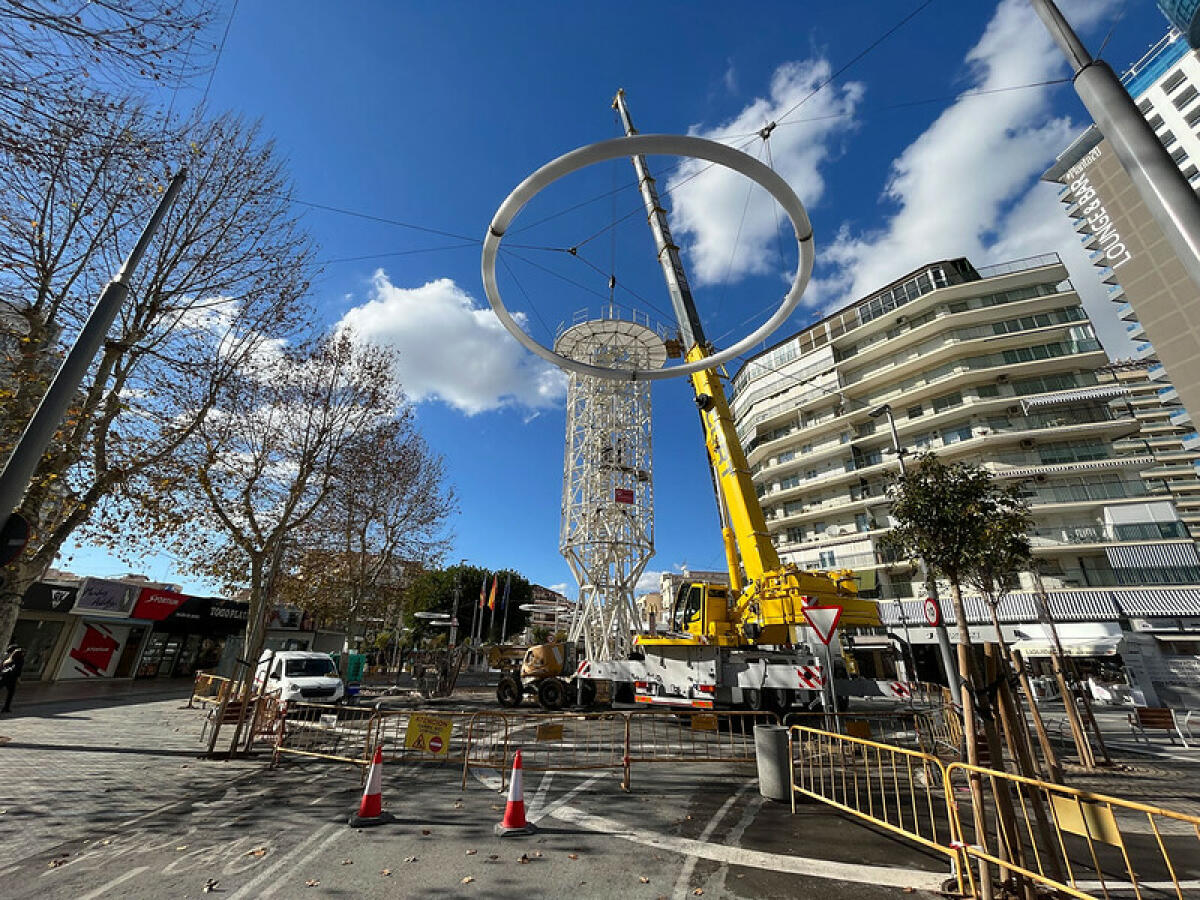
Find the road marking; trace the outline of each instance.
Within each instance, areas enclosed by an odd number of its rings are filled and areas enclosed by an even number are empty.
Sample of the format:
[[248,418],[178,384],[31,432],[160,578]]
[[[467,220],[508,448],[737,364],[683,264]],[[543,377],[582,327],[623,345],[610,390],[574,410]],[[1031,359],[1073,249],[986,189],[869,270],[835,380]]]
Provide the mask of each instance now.
[[554,772],[547,772],[542,774],[536,794],[532,800],[527,806],[528,811],[539,810],[544,806],[549,789],[554,777]]
[[602,778],[607,777],[607,772],[591,776],[546,807],[533,816],[527,816],[528,821],[535,823],[545,817],[553,815],[555,811],[567,803],[570,799]]
[[140,866],[129,870],[122,875],[84,895],[80,896],[77,900],[95,900],[103,895],[111,889],[135,877],[150,868],[149,866]]
[[291,859],[304,853],[309,845],[321,839],[328,831],[339,828],[339,823],[327,823],[287,853],[281,857],[232,894],[227,900],[238,900],[243,897],[252,896],[260,896],[254,892],[259,884],[265,881]]
[[[315,860],[316,856],[329,844],[342,835],[342,831],[335,827],[333,831],[326,836],[317,846],[305,854],[309,860]],[[283,887],[282,879],[278,879],[265,889],[259,896],[265,898],[274,895],[277,889]]]
[[[752,783],[746,782],[734,794],[730,796],[710,820],[698,837],[699,842],[707,843],[712,834],[721,820],[732,806],[750,787]],[[688,856],[676,880],[673,894],[676,900],[682,900],[688,896],[688,888],[697,860],[697,856]]]
[[562,806],[553,813],[554,817],[570,824],[649,846],[689,856],[694,856],[729,865],[768,870],[825,879],[902,888],[908,887],[937,891],[948,876],[939,873],[904,868],[845,863],[811,858],[790,856],[710,844],[696,840],[663,835],[631,827],[611,818],[590,814],[570,806]]

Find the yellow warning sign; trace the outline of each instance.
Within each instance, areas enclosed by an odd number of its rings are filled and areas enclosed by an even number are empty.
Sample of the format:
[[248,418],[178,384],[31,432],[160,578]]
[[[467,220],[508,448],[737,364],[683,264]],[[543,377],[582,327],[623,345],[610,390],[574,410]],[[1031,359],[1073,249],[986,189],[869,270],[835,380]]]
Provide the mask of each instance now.
[[543,741],[553,741],[562,740],[563,736],[563,723],[541,723],[536,726],[536,740],[540,742]]
[[412,714],[409,718],[405,739],[405,748],[436,755],[448,753],[453,723],[451,719],[425,714]]

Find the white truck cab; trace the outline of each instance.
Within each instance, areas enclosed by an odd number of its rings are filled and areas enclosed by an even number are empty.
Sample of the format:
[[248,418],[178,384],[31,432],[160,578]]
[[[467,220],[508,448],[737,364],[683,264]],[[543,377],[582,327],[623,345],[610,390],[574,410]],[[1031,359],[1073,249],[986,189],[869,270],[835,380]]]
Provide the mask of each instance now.
[[265,693],[277,694],[284,701],[306,701],[320,703],[335,703],[345,698],[345,686],[332,659],[328,654],[311,651],[265,651],[256,670],[254,683],[257,690],[265,683]]

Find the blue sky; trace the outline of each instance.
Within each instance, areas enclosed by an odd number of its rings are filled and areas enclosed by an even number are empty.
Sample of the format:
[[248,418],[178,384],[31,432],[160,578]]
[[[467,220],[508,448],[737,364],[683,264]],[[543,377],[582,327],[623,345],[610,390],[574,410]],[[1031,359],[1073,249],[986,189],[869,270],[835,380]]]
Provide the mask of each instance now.
[[[619,134],[609,102],[624,87],[639,131],[716,135],[768,161],[758,128],[777,119],[768,157],[809,208],[816,232],[817,268],[802,309],[776,340],[929,260],[965,254],[979,265],[1050,251],[1061,251],[1112,356],[1130,351],[1050,187],[1035,180],[1088,121],[1069,84],[1009,88],[1066,78],[1067,68],[1024,0],[986,2],[700,3],[424,3],[243,0],[236,8],[207,102],[260,120],[291,165],[298,200],[447,233],[443,235],[309,206],[305,217],[327,263],[312,293],[324,321],[352,323],[362,336],[399,348],[404,382],[430,444],[443,456],[461,504],[448,560],[517,569],[535,582],[574,589],[558,546],[564,436],[564,379],[507,337],[482,296],[478,243],[501,200],[529,173],[560,153]],[[618,161],[580,173],[532,203],[506,241],[544,249],[513,249],[501,271],[501,290],[538,340],[552,342],[556,326],[582,308],[598,309],[616,272],[618,301],[662,320],[669,304],[657,269],[628,163]],[[779,245],[772,206],[718,169],[679,184],[690,171],[677,160],[657,158],[650,162],[664,189],[710,337],[727,346],[761,321],[785,290],[794,261]],[[721,544],[699,428],[686,383],[675,379],[653,387],[657,554],[649,570],[722,568]],[[1103,56],[1119,71],[1137,59],[1168,27],[1151,0],[1079,0],[1061,3],[1094,50],[1108,37]],[[115,574],[129,567],[81,546],[62,565],[80,574]],[[159,556],[140,566],[147,575],[202,591],[205,587]],[[917,9],[915,16],[855,62],[865,49]],[[198,101],[200,85],[179,94],[177,107]],[[586,262],[561,251],[577,244]]]

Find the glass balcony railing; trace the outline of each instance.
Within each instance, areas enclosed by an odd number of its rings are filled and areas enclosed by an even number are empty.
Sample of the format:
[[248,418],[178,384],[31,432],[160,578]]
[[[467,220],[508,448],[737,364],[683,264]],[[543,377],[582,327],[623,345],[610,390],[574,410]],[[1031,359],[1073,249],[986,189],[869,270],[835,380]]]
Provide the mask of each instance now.
[[1085,524],[1069,524],[1034,528],[1028,534],[1035,544],[1072,544],[1113,543],[1170,539],[1186,539],[1190,537],[1186,527],[1181,521],[1130,523],[1114,526],[1103,526],[1095,523]]
[[1046,504],[1092,502],[1116,499],[1124,499],[1147,496],[1158,491],[1152,492],[1145,484],[1138,482],[1103,482],[1096,483],[1038,488],[1024,492],[1024,496],[1033,504]]

